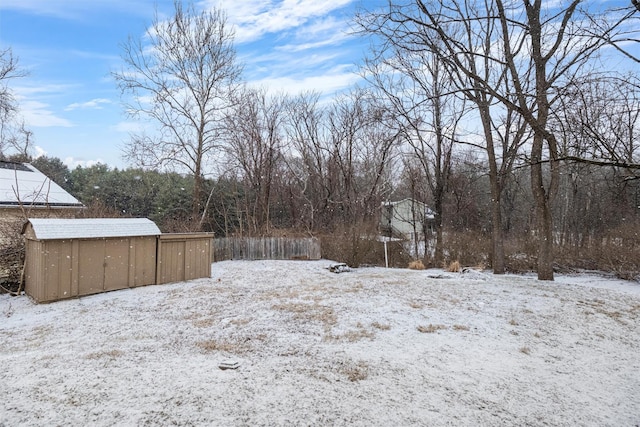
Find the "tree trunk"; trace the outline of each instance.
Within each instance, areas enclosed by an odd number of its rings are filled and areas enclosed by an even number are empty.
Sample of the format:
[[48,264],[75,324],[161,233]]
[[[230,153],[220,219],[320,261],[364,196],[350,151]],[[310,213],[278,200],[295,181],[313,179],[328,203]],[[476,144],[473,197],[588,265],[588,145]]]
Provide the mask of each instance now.
[[498,193],[497,197],[492,194],[492,201],[491,205],[492,213],[492,268],[494,274],[504,274],[505,272],[504,234],[502,227],[502,221],[500,197]]
[[550,203],[544,186],[542,164],[541,160],[544,141],[543,135],[535,134],[533,140],[532,148],[531,183],[536,208],[537,232],[536,237],[538,245],[537,275],[539,280],[554,280],[553,268],[552,264],[553,260],[553,234],[552,236],[553,224]]
[[502,226],[501,203],[502,184],[499,176],[494,144],[489,105],[485,102],[477,102],[478,107],[486,141],[486,149],[488,157],[490,186],[491,192],[492,243],[492,267],[494,274],[505,274],[504,240]]
[[201,166],[202,157],[201,155],[197,157],[194,170],[194,186],[192,208],[192,215],[190,228],[194,231],[200,231],[202,223],[198,220],[201,214],[201,203],[203,183],[203,179],[202,175]]

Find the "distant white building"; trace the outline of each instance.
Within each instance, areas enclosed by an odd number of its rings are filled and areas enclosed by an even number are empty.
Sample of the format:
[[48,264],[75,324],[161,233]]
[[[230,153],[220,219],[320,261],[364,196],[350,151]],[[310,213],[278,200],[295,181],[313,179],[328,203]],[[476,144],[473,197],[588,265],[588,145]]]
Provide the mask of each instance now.
[[414,199],[406,198],[406,199],[394,202],[384,202],[382,205],[382,211],[380,223],[380,229],[383,236],[392,237],[400,237],[411,240],[421,240],[425,233],[433,230],[433,224],[435,216],[433,211],[425,204]]

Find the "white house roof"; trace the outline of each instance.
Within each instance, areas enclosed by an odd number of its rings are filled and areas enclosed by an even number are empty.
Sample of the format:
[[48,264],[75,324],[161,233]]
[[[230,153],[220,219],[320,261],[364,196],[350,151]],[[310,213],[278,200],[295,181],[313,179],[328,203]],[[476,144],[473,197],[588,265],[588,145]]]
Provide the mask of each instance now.
[[20,205],[33,206],[64,207],[82,207],[83,205],[74,197],[30,164],[26,163],[19,163],[0,161],[0,207],[12,207]]
[[93,238],[155,236],[160,235],[161,232],[154,222],[145,218],[105,218],[71,219],[31,218],[29,220],[36,238],[40,240],[72,239]]

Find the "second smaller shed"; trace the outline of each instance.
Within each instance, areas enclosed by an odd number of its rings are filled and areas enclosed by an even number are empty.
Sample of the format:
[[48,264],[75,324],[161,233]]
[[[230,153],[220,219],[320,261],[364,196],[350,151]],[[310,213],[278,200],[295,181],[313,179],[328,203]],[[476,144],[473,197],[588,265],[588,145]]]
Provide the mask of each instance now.
[[156,279],[156,241],[161,232],[152,220],[141,218],[126,219],[118,218],[76,219],[34,219],[25,224],[23,231],[26,241],[25,291],[38,302],[45,302],[131,287],[154,284]]

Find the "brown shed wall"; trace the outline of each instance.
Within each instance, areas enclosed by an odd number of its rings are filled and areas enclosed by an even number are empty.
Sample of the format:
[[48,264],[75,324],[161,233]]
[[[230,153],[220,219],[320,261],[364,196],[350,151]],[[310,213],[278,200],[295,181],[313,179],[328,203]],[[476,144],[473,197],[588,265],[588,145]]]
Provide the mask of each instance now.
[[213,237],[213,233],[191,233],[187,234],[162,234],[158,239],[157,284],[161,284],[194,279],[199,278],[210,277],[211,273],[212,241]]
[[25,292],[38,302],[45,302],[137,286],[154,284],[156,273],[156,236],[140,237],[56,240],[26,240]]

